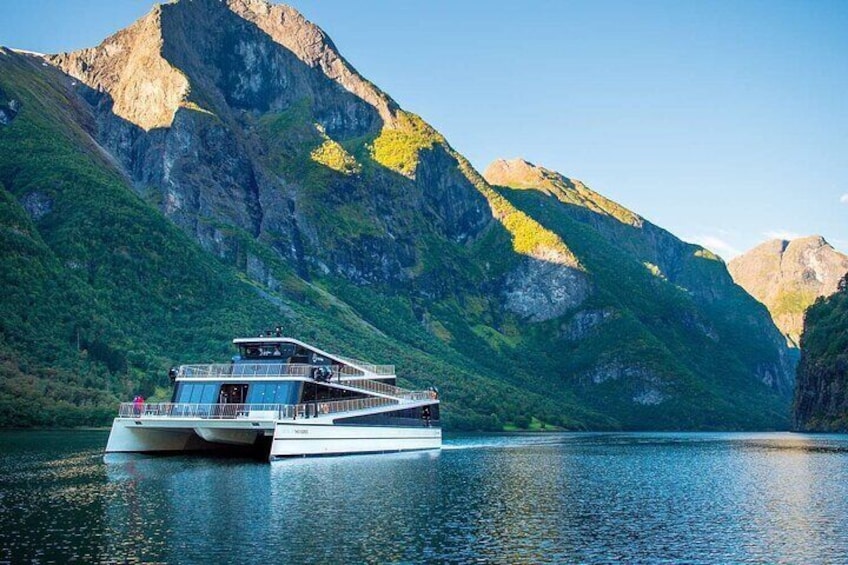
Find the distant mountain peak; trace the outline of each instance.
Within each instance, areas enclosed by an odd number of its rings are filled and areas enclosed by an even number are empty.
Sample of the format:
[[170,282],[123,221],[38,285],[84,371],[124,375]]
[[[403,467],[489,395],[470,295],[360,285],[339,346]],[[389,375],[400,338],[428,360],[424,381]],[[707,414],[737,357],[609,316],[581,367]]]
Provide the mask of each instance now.
[[848,257],[836,250],[819,234],[789,240],[775,239],[764,242],[729,262],[728,269],[736,282],[768,308],[776,324],[784,333],[789,341],[797,346],[803,327],[804,312],[819,296],[829,296],[836,292],[839,280],[848,272]]

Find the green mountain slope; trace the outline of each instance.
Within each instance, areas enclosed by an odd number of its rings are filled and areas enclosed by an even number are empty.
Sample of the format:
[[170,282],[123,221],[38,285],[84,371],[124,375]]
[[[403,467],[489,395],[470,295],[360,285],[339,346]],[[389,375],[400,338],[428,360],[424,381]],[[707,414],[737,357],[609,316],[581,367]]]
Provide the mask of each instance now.
[[798,368],[798,375],[793,408],[793,426],[797,431],[848,432],[848,275],[839,282],[837,293],[827,297],[821,297],[807,310],[804,319],[804,329],[801,339],[801,358]]
[[[764,309],[730,281],[723,263],[700,247],[685,243],[579,183],[523,161],[495,162],[485,174],[491,181],[511,185],[500,190],[517,207],[562,237],[585,267],[598,291],[575,311],[547,326],[545,334],[554,335],[560,355],[550,360],[547,372],[574,375],[581,402],[592,407],[613,406],[632,428],[651,422],[659,427],[785,426],[789,383],[775,379],[783,362],[778,352],[779,334],[763,320]],[[772,344],[760,337],[751,340],[751,335],[769,335]],[[763,383],[780,392],[776,397]],[[751,373],[761,376],[760,382],[750,378]]]
[[[42,408],[25,423],[46,423],[62,416],[62,402],[79,407],[81,421],[103,421],[114,402],[139,390],[148,395],[166,384],[165,369],[173,363],[226,360],[230,338],[282,323],[290,334],[344,354],[397,365],[399,374],[417,387],[436,383],[443,391],[447,424],[455,428],[497,429],[537,422],[571,428],[745,428],[786,426],[792,376],[778,335],[765,310],[732,283],[722,263],[700,248],[686,244],[608,200],[549,171],[517,191],[486,180],[432,128],[364,79],[342,58],[325,34],[290,8],[252,0],[185,0],[161,6],[95,48],[42,58],[0,52],[0,106],[8,109],[0,129],[0,182],[5,187],[4,222],[10,288],[1,307],[13,315],[3,328],[4,366],[3,403],[25,412],[36,397]],[[91,393],[93,400],[76,400],[70,389]],[[29,401],[20,396],[26,382],[32,391]]]

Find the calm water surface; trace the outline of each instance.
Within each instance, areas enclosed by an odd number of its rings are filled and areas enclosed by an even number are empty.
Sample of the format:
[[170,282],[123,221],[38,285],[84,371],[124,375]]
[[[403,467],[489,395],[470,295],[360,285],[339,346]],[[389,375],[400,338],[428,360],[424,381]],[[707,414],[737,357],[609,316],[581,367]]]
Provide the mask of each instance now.
[[572,434],[447,437],[442,452],[295,460],[269,464],[250,460],[190,457],[102,456],[108,432],[0,432],[0,562],[162,563],[556,563],[621,561],[643,563],[834,563],[848,560],[848,436],[808,436],[784,434]]

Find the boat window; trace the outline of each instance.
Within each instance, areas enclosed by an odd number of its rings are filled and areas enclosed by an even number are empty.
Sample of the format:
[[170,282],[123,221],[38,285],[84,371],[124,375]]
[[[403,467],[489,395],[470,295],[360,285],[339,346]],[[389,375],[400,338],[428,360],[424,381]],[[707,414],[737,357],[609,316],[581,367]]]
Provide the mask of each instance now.
[[203,387],[199,402],[202,404],[211,404],[215,403],[215,399],[217,388],[217,383],[205,383],[201,386]]
[[203,390],[203,385],[198,383],[192,384],[192,389],[190,398],[187,402],[194,404],[199,403]]
[[259,404],[272,403],[266,397],[266,390],[269,385],[265,383],[255,383],[250,388],[247,403],[252,404]]
[[266,383],[256,383],[251,385],[246,403],[257,404],[297,404],[300,386],[299,382],[268,382]]
[[440,427],[439,416],[439,404],[368,415],[334,419],[334,425],[359,425],[382,426],[421,427]]
[[190,397],[193,384],[189,383],[182,383],[180,386],[177,399],[177,402],[182,403],[186,403]]
[[284,404],[295,404],[298,402],[300,393],[301,383],[297,382],[288,382],[284,383],[278,383],[275,396],[277,403]]
[[239,346],[240,355],[242,359],[255,359],[271,357],[284,358],[291,357],[295,352],[295,347],[293,344],[279,343],[266,344],[247,344]]

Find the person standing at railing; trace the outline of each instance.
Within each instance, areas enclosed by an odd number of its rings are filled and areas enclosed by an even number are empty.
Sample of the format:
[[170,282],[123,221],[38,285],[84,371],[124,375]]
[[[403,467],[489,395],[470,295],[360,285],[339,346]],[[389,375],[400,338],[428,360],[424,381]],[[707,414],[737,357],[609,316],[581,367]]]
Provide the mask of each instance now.
[[140,415],[142,411],[144,403],[144,398],[140,395],[136,395],[133,400],[134,412],[136,416]]

